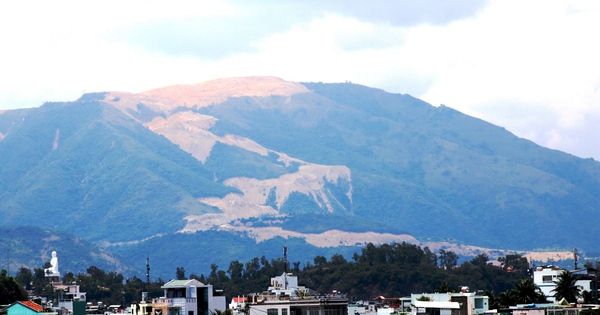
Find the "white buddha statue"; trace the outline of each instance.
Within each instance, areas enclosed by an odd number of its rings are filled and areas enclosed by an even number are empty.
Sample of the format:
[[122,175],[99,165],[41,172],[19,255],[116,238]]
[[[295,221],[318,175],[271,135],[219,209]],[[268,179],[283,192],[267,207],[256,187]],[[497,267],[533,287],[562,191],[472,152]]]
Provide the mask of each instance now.
[[58,270],[58,260],[56,251],[52,251],[52,257],[50,262],[51,266],[50,268],[45,269],[46,276],[49,277],[60,277],[60,273]]

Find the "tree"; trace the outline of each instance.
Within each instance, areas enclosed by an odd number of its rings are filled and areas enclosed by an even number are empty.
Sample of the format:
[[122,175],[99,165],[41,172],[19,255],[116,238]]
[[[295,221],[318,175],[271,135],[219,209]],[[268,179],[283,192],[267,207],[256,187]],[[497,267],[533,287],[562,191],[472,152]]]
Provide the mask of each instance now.
[[23,291],[21,287],[13,277],[6,274],[8,274],[7,270],[3,269],[0,273],[0,305],[6,305],[14,303],[16,301],[22,301],[27,300],[27,294]]
[[327,264],[327,259],[323,256],[316,256],[314,259],[314,265],[319,268],[325,267]]
[[458,255],[455,253],[451,251],[446,251],[442,248],[439,252],[439,257],[440,267],[442,267],[446,269],[452,269],[452,268],[456,267],[458,259]]
[[442,281],[442,282],[439,287],[435,290],[435,292],[444,293],[451,292],[451,290],[447,281]]
[[214,310],[209,310],[210,315],[231,315],[233,314],[233,310],[228,308],[224,311],[216,309]]
[[510,291],[501,292],[496,299],[497,307],[508,307],[516,304],[516,299],[514,296],[514,290],[510,290]]
[[554,292],[556,300],[560,300],[564,298],[570,303],[576,303],[577,299],[580,295],[580,288],[576,284],[577,278],[571,273],[567,271],[564,271],[558,275],[558,280],[554,282],[556,286],[551,292]]
[[437,256],[428,248],[430,247],[425,246],[423,249],[423,251],[425,255],[425,259],[426,263],[431,265],[433,266],[437,266],[438,260]]
[[347,262],[345,258],[341,255],[339,254],[335,254],[331,256],[331,264],[334,265],[343,265],[347,264]]
[[584,304],[593,304],[594,302],[594,296],[590,291],[584,290],[581,294],[582,299]]
[[298,272],[300,272],[300,264],[301,264],[298,260],[297,262],[293,262],[293,271],[297,273]]
[[529,265],[526,258],[521,255],[517,254],[509,254],[504,257],[498,257],[498,260],[505,269],[509,267],[510,267],[515,271],[526,271],[529,267]]
[[470,263],[475,266],[484,266],[488,264],[489,258],[487,254],[483,253],[481,253],[471,260]]
[[546,299],[543,293],[539,287],[537,287],[531,279],[522,279],[515,285],[514,294],[515,302],[520,304],[541,303],[547,303]]
[[241,280],[243,275],[244,268],[244,264],[241,263],[237,260],[233,260],[235,261],[231,261],[229,267],[228,271],[227,271],[231,279],[236,282]]
[[184,280],[186,279],[185,275],[185,271],[184,267],[177,267],[176,270],[176,279],[179,280]]
[[31,290],[32,287],[33,275],[30,269],[25,267],[21,267],[18,273],[15,278],[15,281],[21,285],[26,290]]

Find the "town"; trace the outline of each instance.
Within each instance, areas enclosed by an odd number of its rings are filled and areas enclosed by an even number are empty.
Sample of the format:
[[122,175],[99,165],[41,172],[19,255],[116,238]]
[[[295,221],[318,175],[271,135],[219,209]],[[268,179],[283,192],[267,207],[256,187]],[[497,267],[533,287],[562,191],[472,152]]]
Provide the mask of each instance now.
[[[387,297],[379,295],[365,300],[359,300],[341,291],[318,292],[299,283],[297,276],[287,270],[271,278],[264,291],[252,292],[238,296],[226,296],[221,289],[195,279],[182,279],[183,275],[160,286],[162,296],[150,297],[147,291],[142,292],[135,302],[125,305],[124,298],[122,304],[103,304],[101,300],[94,303],[86,299],[86,294],[75,281],[64,281],[59,270],[57,253],[52,251],[52,260],[44,272],[46,278],[58,294],[54,297],[36,297],[2,306],[0,313],[11,315],[174,315],[358,315],[366,314],[381,315],[395,314],[428,315],[476,315],[487,314],[538,315],[563,315],[600,314],[600,306],[598,302],[598,289],[600,282],[597,269],[589,267],[568,270],[550,265],[537,266],[531,270],[531,279],[523,279],[516,285],[518,290],[530,295],[525,303],[493,308],[488,294],[482,290],[465,285],[455,289],[439,290],[435,292],[414,292],[407,296]],[[571,296],[559,288],[565,280],[569,281],[575,295]],[[507,266],[507,272],[512,272],[513,267]],[[286,264],[284,248],[284,266]]]

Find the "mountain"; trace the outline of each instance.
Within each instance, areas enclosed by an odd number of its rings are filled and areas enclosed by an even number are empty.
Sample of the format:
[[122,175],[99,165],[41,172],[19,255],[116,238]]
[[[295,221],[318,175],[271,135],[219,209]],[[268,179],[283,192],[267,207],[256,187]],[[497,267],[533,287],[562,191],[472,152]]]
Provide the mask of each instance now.
[[[197,263],[205,267],[212,262],[227,263],[236,257],[252,257],[279,251],[285,242],[294,243],[298,253],[322,255],[336,248],[349,254],[368,242],[410,242],[438,246],[428,242],[446,240],[488,248],[521,250],[578,248],[584,252],[600,252],[597,241],[600,223],[600,163],[592,159],[582,159],[559,151],[547,149],[482,120],[461,113],[446,106],[435,107],[413,97],[349,83],[331,84],[290,82],[271,77],[247,77],[216,80],[192,85],[176,85],[140,93],[108,92],[86,94],[74,102],[47,103],[37,108],[0,112],[0,225],[27,224],[70,232],[121,255],[141,260],[154,248],[163,248],[162,253],[153,253],[164,271],[194,260],[193,247],[212,255]],[[185,252],[179,261],[166,251],[175,244]],[[258,252],[246,252],[251,243]]]
[[31,269],[42,268],[46,262],[50,262],[52,251],[56,251],[59,263],[59,270],[63,276],[67,270],[76,274],[86,272],[87,268],[94,266],[104,270],[116,271],[122,273],[131,273],[135,271],[135,267],[121,261],[118,257],[104,249],[71,234],[59,231],[30,226],[0,226],[0,252],[6,255],[6,264],[1,264],[3,269],[7,269],[12,274],[18,273],[19,268],[24,267]]

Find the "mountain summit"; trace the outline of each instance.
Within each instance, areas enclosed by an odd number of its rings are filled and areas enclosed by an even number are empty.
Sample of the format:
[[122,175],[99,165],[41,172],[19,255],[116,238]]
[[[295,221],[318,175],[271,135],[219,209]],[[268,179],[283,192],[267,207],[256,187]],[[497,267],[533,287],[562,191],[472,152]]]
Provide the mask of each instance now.
[[600,224],[600,163],[535,145],[502,128],[444,106],[435,107],[409,95],[397,94],[354,84],[295,83],[272,77],[247,77],[215,80],[192,85],[176,85],[138,93],[114,92],[90,93],[73,102],[47,103],[37,108],[0,112],[0,221],[2,225],[18,225],[24,222],[41,227],[67,231],[110,248],[138,246],[176,237],[180,243],[200,235],[225,235],[228,243],[244,237],[256,243],[286,240],[321,248],[388,242],[413,242],[448,239],[484,247],[523,249],[575,247],[590,251],[600,250],[596,241]]

